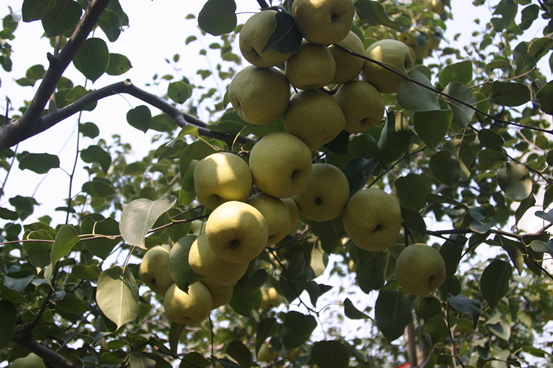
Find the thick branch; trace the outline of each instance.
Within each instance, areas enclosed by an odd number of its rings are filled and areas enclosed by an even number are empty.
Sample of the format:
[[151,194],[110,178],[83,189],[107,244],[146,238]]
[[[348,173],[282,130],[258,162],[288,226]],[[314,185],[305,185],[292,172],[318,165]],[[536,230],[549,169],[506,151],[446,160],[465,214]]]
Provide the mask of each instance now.
[[81,368],[82,366],[69,360],[46,347],[31,339],[18,339],[16,334],[13,341],[44,359],[46,361],[56,366],[64,368]]
[[65,70],[83,44],[104,10],[111,0],[93,0],[61,52],[56,56],[48,54],[48,58],[50,65],[43,78],[32,101],[23,116],[18,120],[4,124],[0,128],[0,152],[22,141],[21,137],[28,131],[33,131],[50,97],[54,91],[59,80]]
[[[91,92],[66,107],[51,112],[38,120],[36,124],[29,129],[19,132],[16,142],[7,141],[11,137],[3,135],[6,133],[0,126],[0,152],[10,146],[7,144],[15,144],[27,139],[49,129],[58,123],[81,111],[87,106],[104,98],[118,94],[125,93],[133,96],[159,109],[169,115],[175,121],[178,126],[183,127],[187,125],[192,125],[198,127],[199,134],[209,137],[232,142],[235,138],[222,133],[214,132],[206,128],[207,124],[194,116],[183,112],[157,96],[141,89],[132,84],[128,79],[126,81],[115,83]],[[238,137],[237,142],[243,143],[252,142],[254,140],[244,137]]]

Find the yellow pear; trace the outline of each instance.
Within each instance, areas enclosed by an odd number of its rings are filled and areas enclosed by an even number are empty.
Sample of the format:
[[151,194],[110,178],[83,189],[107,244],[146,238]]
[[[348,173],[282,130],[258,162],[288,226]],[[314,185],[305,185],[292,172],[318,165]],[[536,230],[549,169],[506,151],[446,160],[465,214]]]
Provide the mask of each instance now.
[[243,202],[233,201],[228,201],[216,208],[210,215],[207,222],[205,233],[210,246],[214,253],[220,258],[229,262],[247,264],[258,256],[265,247],[267,243],[268,235],[268,228],[266,220],[260,212],[252,206]]
[[420,295],[428,294],[436,289],[445,281],[446,275],[446,269],[444,260],[440,252],[432,247],[425,244],[413,244],[406,247],[399,255],[395,268],[396,278],[399,284],[407,294]]
[[265,290],[265,289],[261,291],[262,295],[261,308],[266,309],[271,309],[283,303],[284,299],[282,295],[278,294],[277,290],[273,287],[269,287],[269,288]]
[[312,158],[310,149],[302,140],[291,134],[283,132],[276,132],[265,136],[255,144],[250,153],[249,163],[255,186],[261,191],[276,198],[283,198],[292,196],[302,191],[308,184],[311,178],[312,172]]
[[410,46],[416,49],[417,43],[415,36],[410,32],[405,32],[407,33],[402,33],[398,35],[398,41],[405,43],[408,46]]
[[211,308],[212,310],[229,303],[233,295],[234,285],[229,285],[225,286],[217,285],[210,281],[205,278],[200,280],[206,287],[209,291],[212,299],[212,304]]
[[291,13],[302,36],[310,42],[318,44],[327,45],[339,42],[347,36],[351,28],[355,11],[353,1],[351,0],[295,0],[292,4]]
[[297,92],[291,99],[283,120],[285,131],[298,137],[308,146],[310,150],[317,150],[334,139],[343,129],[346,123],[345,117],[340,107],[333,98],[324,92],[317,90],[310,90]]
[[253,183],[248,164],[242,159],[233,153],[227,152],[219,152],[210,155],[201,160],[196,166],[194,170],[194,188],[198,200],[205,208],[214,209],[221,204],[231,200],[240,201],[244,201],[250,196]]
[[308,90],[321,88],[331,83],[335,73],[336,67],[336,63],[330,51],[326,46],[307,42],[303,42],[300,47],[299,51],[291,56],[285,63],[285,70],[286,76],[291,85],[299,89]]
[[234,285],[244,275],[248,268],[248,263],[236,263],[223,260],[216,255],[211,248],[207,240],[206,233],[202,233],[193,243],[190,249],[189,256],[189,264],[191,269],[196,273],[203,276],[214,284],[222,286],[227,286]]
[[352,81],[340,87],[334,96],[334,99],[342,110],[346,119],[345,130],[351,133],[361,133],[368,130],[380,122],[384,116],[385,108],[384,100],[376,88],[367,82],[359,81]]
[[208,289],[200,282],[195,282],[189,286],[187,294],[173,283],[170,287],[165,295],[163,303],[166,315],[173,323],[188,324],[196,324],[201,322],[208,317],[211,310],[212,303],[211,296]]
[[360,191],[354,194],[349,200],[344,211],[343,218],[343,224],[346,231],[351,240],[359,247],[368,251],[376,252],[383,251],[387,249],[394,244],[401,228],[401,223],[402,219],[400,206],[395,198],[378,188],[368,188]]
[[[344,84],[357,78],[364,64],[364,59],[356,56],[342,49],[332,45],[329,49],[335,61],[336,65],[334,77],[331,81],[332,84]],[[363,43],[359,37],[351,30],[348,35],[337,44],[358,54],[363,55],[365,50]]]
[[170,261],[169,260],[170,251],[163,246],[155,246],[146,252],[139,267],[139,275],[144,284],[157,294],[163,296],[169,287],[174,283],[169,266]]
[[349,195],[349,183],[344,173],[334,165],[323,163],[317,163],[313,165],[313,176],[308,186],[301,192],[293,197],[301,214],[308,219],[321,222],[331,220],[339,216],[342,212],[348,201]]
[[293,54],[289,53],[284,54],[274,50],[270,50],[262,51],[265,47],[276,26],[276,22],[275,17],[277,12],[273,10],[266,10],[257,13],[249,18],[240,30],[239,43],[240,50],[244,58],[252,64],[261,68],[267,68],[281,64],[287,60]]
[[299,222],[300,216],[299,210],[296,203],[291,197],[286,197],[288,198],[282,198],[282,200],[288,208],[290,212],[291,216],[291,222],[289,232],[293,231],[297,226]]
[[[400,41],[389,39],[385,39],[376,42],[369,46],[365,52],[365,56],[384,64],[401,74],[405,75],[412,70],[414,63],[407,45]],[[381,93],[395,93],[402,81],[403,77],[370,61],[366,60],[361,73],[363,79],[374,86]]]
[[250,197],[246,202],[256,208],[263,216],[267,222],[269,236],[266,245],[269,246],[277,243],[285,237],[290,232],[291,216],[290,211],[284,202],[279,198],[273,197],[261,192]]
[[274,68],[260,68],[252,66],[243,69],[235,75],[230,84],[228,90],[229,99],[233,107],[241,118],[248,123],[256,125],[266,125],[275,121],[281,117],[285,111],[289,102],[290,96],[290,86],[287,78],[282,72]]

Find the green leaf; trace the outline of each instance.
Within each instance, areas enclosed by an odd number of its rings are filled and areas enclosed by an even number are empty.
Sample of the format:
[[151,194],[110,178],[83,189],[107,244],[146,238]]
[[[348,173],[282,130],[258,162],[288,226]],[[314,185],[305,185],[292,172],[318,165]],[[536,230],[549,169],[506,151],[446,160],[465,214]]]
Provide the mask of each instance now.
[[12,340],[14,336],[17,317],[17,312],[16,308],[12,303],[7,300],[0,300],[0,349],[4,349]]
[[320,368],[339,368],[348,367],[350,355],[347,347],[343,345],[340,341],[319,341],[314,344],[311,352],[311,356],[315,364]]
[[473,221],[475,222],[471,223],[470,228],[471,230],[480,234],[484,234],[488,233],[491,229],[497,225],[497,220],[493,219],[486,223],[482,223],[478,221]]
[[358,254],[364,253],[363,259],[360,256],[360,260],[357,265],[356,276],[356,281],[363,292],[367,294],[374,290],[380,289],[384,286],[386,279],[386,274],[390,257],[390,252],[386,251],[380,252],[368,252],[361,249],[357,249]]
[[79,128],[79,131],[84,137],[95,138],[99,135],[99,129],[97,125],[91,122],[88,122],[81,124]]
[[180,156],[179,161],[179,167],[181,173],[186,173],[190,163],[193,160],[200,160],[216,152],[217,152],[214,148],[203,140],[198,140],[185,147]]
[[84,43],[77,53],[73,61],[74,66],[88,79],[94,82],[106,71],[109,64],[109,60],[110,56],[107,45],[101,38],[89,38]]
[[484,149],[477,153],[479,170],[488,170],[499,169],[506,161],[505,154],[501,151],[496,151],[488,149]]
[[515,218],[517,224],[522,218],[527,211],[529,209],[535,206],[536,202],[535,196],[531,193],[527,198],[523,199],[518,207],[515,212]]
[[440,151],[431,156],[429,163],[430,171],[433,177],[443,184],[454,187],[458,185],[461,177],[461,168],[458,160],[448,151]]
[[357,14],[361,20],[367,20],[370,24],[374,26],[378,25],[382,25],[396,30],[400,30],[400,26],[395,22],[389,18],[383,5],[376,1],[362,0],[357,0],[355,3],[355,7]]
[[525,246],[520,242],[511,240],[507,238],[502,236],[497,235],[494,239],[495,243],[500,245],[508,254],[513,264],[516,268],[520,276],[522,274],[526,252]]
[[386,164],[390,163],[402,157],[409,146],[411,139],[411,133],[408,120],[402,112],[390,111],[387,114],[387,121],[381,133],[378,143],[381,153],[382,162]]
[[531,193],[533,185],[532,179],[530,177],[529,171],[527,167],[516,162],[507,162],[497,173],[497,181],[499,185],[504,192],[506,197],[514,201],[520,201],[528,197]]
[[82,150],[80,156],[83,161],[87,163],[95,163],[93,162],[99,163],[102,170],[106,174],[111,165],[112,159],[109,153],[104,150],[104,149],[97,145],[90,145],[90,146]]
[[368,160],[362,157],[358,157],[353,159],[346,164],[342,170],[344,174],[345,174],[349,184],[349,197],[353,196],[357,192],[363,188],[367,183],[368,179],[371,175],[374,170],[378,165],[378,162],[373,158]]
[[335,251],[337,247],[341,246],[340,238],[333,226],[332,221],[320,222],[313,221],[311,224],[311,231],[317,236],[322,248],[327,254],[331,254]]
[[216,36],[232,32],[237,24],[236,5],[234,0],[208,0],[204,5],[198,16],[198,24],[200,28],[206,32]]
[[85,280],[94,280],[98,278],[101,274],[101,270],[99,266],[94,264],[88,265],[78,264],[72,267],[71,274],[73,276]]
[[[68,104],[75,102],[86,95],[87,94],[91,92],[92,91],[87,91],[83,86],[77,85],[66,94],[65,99]],[[84,110],[89,111],[93,111],[97,104],[98,103],[94,102],[85,107]]]
[[500,338],[506,341],[508,341],[511,335],[511,329],[510,324],[502,319],[500,321],[494,324],[492,324],[486,323],[487,328],[495,335]]
[[[24,249],[34,267],[44,269],[51,261],[51,253],[53,245],[53,242],[46,242],[49,241],[54,241],[53,237],[45,230],[38,230],[30,232],[27,236],[27,240],[37,240],[36,242],[30,241],[23,243]],[[46,241],[39,241],[41,240],[48,240]]]
[[488,148],[495,151],[501,151],[504,145],[504,140],[498,133],[493,130],[489,129],[483,129],[478,132],[478,138],[480,143],[483,147]]
[[[177,354],[180,341],[180,338],[186,325],[172,322],[170,328],[168,339],[171,353],[176,355]],[[181,362],[181,367],[184,361],[186,361],[187,357],[191,354],[196,354],[203,358],[199,353],[193,352],[185,355]]]
[[52,37],[60,35],[76,26],[80,19],[82,12],[81,6],[76,2],[72,0],[57,0],[53,9],[45,15],[41,16],[42,24],[46,34],[48,37]]
[[132,68],[130,60],[124,55],[116,53],[109,53],[109,63],[107,67],[106,72],[108,75],[115,76],[121,75],[125,73]]
[[500,104],[511,107],[519,106],[528,102],[531,98],[530,93],[530,89],[525,84],[519,83],[503,82],[499,81],[495,81],[492,85],[492,93],[491,97],[497,100]]
[[104,33],[110,42],[113,42],[117,40],[121,32],[120,26],[121,24],[119,17],[116,13],[108,9],[104,9],[97,23]]
[[312,315],[305,315],[296,311],[291,311],[285,314],[281,338],[282,342],[287,350],[290,350],[300,346],[308,340],[314,330],[317,326],[317,320]]
[[[450,98],[446,97],[446,99],[450,106],[453,112],[452,122],[463,127],[467,127],[471,122],[475,112],[471,107],[462,104]],[[444,90],[444,93],[459,100],[469,104],[472,106],[476,104],[476,99],[470,89],[465,85],[455,81],[453,81],[448,84]]]
[[229,304],[235,312],[243,316],[250,318],[252,317],[252,312],[256,311],[260,308],[261,300],[261,293],[259,289],[252,291],[254,292],[249,293],[247,297],[244,297],[244,291],[247,286],[247,280],[242,279],[235,285],[233,295],[231,300]]
[[273,50],[284,54],[291,53],[295,53],[299,51],[302,41],[302,37],[299,31],[295,25],[295,20],[291,15],[284,12],[277,12],[275,16],[276,25],[270,37],[262,50],[262,52],[269,50]]
[[126,242],[139,248],[146,249],[145,244],[145,237],[158,218],[164,213],[174,206],[176,202],[176,197],[165,194],[155,201],[155,202],[145,198],[141,198],[134,200],[125,207],[122,212],[119,227],[121,234]]
[[399,292],[390,290],[380,292],[375,304],[375,317],[377,326],[388,342],[391,342],[402,336],[406,327],[412,319],[411,305],[408,298],[403,294]]
[[191,352],[184,355],[184,356],[180,363],[179,368],[207,368],[211,366],[211,362],[203,357],[200,353],[196,352]]
[[179,194],[179,203],[182,205],[187,205],[191,203],[195,198],[195,190],[194,186],[193,177],[194,170],[196,166],[199,161],[195,159],[191,160],[188,167],[184,173],[184,176],[181,171],[182,178],[180,191]]
[[442,141],[446,135],[452,121],[453,113],[449,108],[448,110],[440,110],[424,112],[415,112],[413,115],[415,131],[423,142],[432,148],[437,147]]
[[531,42],[528,49],[528,54],[532,57],[537,61],[539,60],[549,52],[553,46],[553,39],[549,37],[545,37],[541,38],[534,38]]
[[507,294],[512,273],[512,268],[509,263],[498,259],[495,259],[485,268],[480,279],[480,289],[485,299],[491,308],[495,308],[503,297]]
[[21,8],[22,14],[22,18],[24,22],[30,22],[41,19],[47,14],[55,8],[56,4],[56,0],[24,0]]
[[135,279],[128,267],[115,266],[106,270],[100,275],[97,285],[96,300],[99,307],[106,317],[116,324],[118,328],[127,323],[132,321],[138,317],[138,287]]
[[57,307],[68,313],[77,314],[81,315],[86,312],[88,308],[82,300],[80,299],[73,293],[67,292],[62,300],[56,301],[56,307]]
[[226,353],[232,358],[238,362],[241,368],[251,368],[252,364],[252,354],[248,348],[238,339],[233,339],[229,344],[226,349]]
[[170,254],[170,269],[173,279],[178,287],[182,290],[187,290],[189,285],[198,280],[202,277],[197,275],[191,270],[188,262],[188,258],[191,247],[197,237],[193,235],[189,235],[178,240],[171,249]]
[[399,201],[401,206],[413,209],[419,211],[426,206],[426,201],[425,196],[428,192],[428,185],[426,180],[423,176],[416,174],[408,174],[407,176],[396,179],[394,184]]
[[178,82],[173,82],[168,85],[168,95],[175,103],[180,104],[184,103],[191,95],[191,87],[182,81],[176,81]]
[[0,218],[14,221],[18,219],[19,217],[17,213],[18,212],[13,211],[3,207],[0,207]]
[[536,97],[540,105],[540,109],[544,112],[550,115],[553,115],[553,81],[549,81],[545,86],[541,88]]
[[440,249],[440,253],[445,261],[446,271],[446,276],[450,276],[454,275],[457,271],[460,262],[462,258],[462,252],[465,244],[467,240],[464,236],[452,235],[450,239],[443,244]]
[[94,180],[87,182],[82,185],[82,191],[88,194],[92,197],[107,197],[115,194],[114,188],[108,183],[104,180],[98,180]]
[[525,73],[535,67],[537,62],[528,52],[529,48],[529,44],[524,41],[518,44],[515,48],[513,52],[513,59],[515,63],[516,67],[516,73],[519,74]]
[[444,318],[437,316],[433,316],[427,323],[424,329],[424,332],[431,337],[432,346],[436,345],[439,341],[439,340],[449,336],[449,332],[447,324]]
[[329,149],[335,153],[343,155],[348,155],[349,138],[350,134],[350,133],[344,130],[342,130],[332,141],[324,145],[324,147]]
[[370,317],[355,307],[349,298],[346,298],[343,303],[344,305],[344,314],[345,314],[347,318],[355,320],[356,319],[370,319]]
[[460,83],[464,85],[468,85],[472,81],[473,75],[473,65],[471,61],[468,60],[448,65],[443,69],[439,76],[439,81],[440,85],[445,87],[452,82],[456,82]]
[[265,341],[268,337],[272,336],[279,330],[280,324],[278,324],[275,318],[269,317],[271,318],[266,318],[260,321],[257,326],[256,333],[256,355],[258,354],[261,347]]
[[496,15],[501,15],[501,17],[495,17],[491,19],[491,22],[495,31],[500,32],[509,27],[514,21],[518,11],[518,5],[511,0],[502,0],[499,4],[493,14]]
[[519,26],[522,30],[526,30],[530,28],[531,27],[533,22],[538,18],[539,12],[539,6],[535,4],[531,4],[523,9],[522,12],[521,22]]
[[44,66],[39,64],[38,65],[34,65],[27,69],[26,74],[26,78],[30,79],[31,80],[37,80],[42,79],[45,73]]
[[23,170],[27,169],[34,172],[38,174],[45,174],[51,169],[60,168],[60,161],[58,156],[45,153],[40,154],[34,153],[28,153],[20,159],[19,165],[19,169]]
[[474,326],[476,327],[481,314],[481,304],[479,300],[472,299],[468,298],[462,294],[455,296],[448,294],[448,300],[451,306],[461,313],[471,314]]
[[433,296],[425,296],[420,299],[417,306],[417,310],[425,322],[428,322],[432,317],[438,316],[442,314],[442,305],[439,299]]
[[402,219],[405,224],[409,230],[417,233],[423,237],[426,233],[426,224],[423,218],[419,212],[411,208],[401,207]]
[[545,242],[538,240],[533,240],[530,245],[532,249],[536,252],[544,253],[544,252],[549,254],[553,256],[553,244],[552,240]]
[[[397,93],[397,100],[400,105],[406,109],[412,111],[433,111],[441,109],[436,93],[409,80],[404,78],[399,87]],[[425,75],[417,70],[413,70],[407,74],[410,78],[420,83],[429,87],[433,87],[431,83]]]
[[378,146],[378,143],[374,137],[369,134],[361,134],[352,138],[348,146],[348,153],[352,158],[361,157],[368,159],[374,158],[378,161],[380,161],[380,150]]
[[54,243],[51,254],[51,262],[53,266],[63,257],[80,241],[79,234],[73,226],[68,225],[64,225],[59,230]]
[[109,217],[100,221],[94,221],[92,218],[88,217],[83,220],[81,227],[82,234],[88,234],[97,235],[96,239],[84,241],[86,248],[94,255],[105,260],[111,253],[113,249],[121,240],[120,238],[110,239],[110,236],[115,236],[120,235],[119,226],[118,222],[114,218]]
[[126,118],[128,123],[133,127],[146,133],[150,127],[152,118],[150,110],[146,105],[140,105],[135,108],[131,109],[127,112]]

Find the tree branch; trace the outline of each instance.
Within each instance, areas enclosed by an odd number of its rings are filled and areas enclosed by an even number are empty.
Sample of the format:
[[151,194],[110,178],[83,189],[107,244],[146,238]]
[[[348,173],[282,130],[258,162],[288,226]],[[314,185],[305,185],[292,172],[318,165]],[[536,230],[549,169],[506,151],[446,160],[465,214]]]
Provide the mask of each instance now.
[[63,73],[85,41],[91,31],[97,22],[110,0],[93,0],[76,27],[73,33],[60,53],[57,55],[48,54],[48,58],[50,65],[43,78],[32,101],[24,114],[20,119],[4,124],[0,128],[0,152],[24,140],[20,138],[27,133],[25,132],[35,130],[35,126],[39,121],[41,115],[46,105],[55,89],[58,82]]
[[[167,114],[181,127],[188,125],[196,126],[201,135],[229,142],[234,141],[234,137],[225,134],[212,131],[207,128],[208,124],[193,116],[183,112],[157,96],[135,86],[129,79],[125,81],[118,82],[91,92],[82,97],[73,103],[63,108],[51,112],[39,119],[33,126],[28,129],[24,129],[18,132],[17,141],[14,142],[10,139],[13,132],[7,132],[3,129],[5,125],[0,128],[0,152],[9,147],[12,143],[15,144],[27,139],[49,129],[58,123],[81,111],[87,106],[104,98],[118,94],[125,93],[133,96],[159,109]],[[244,137],[238,137],[237,141],[241,143],[254,142],[254,140]]]

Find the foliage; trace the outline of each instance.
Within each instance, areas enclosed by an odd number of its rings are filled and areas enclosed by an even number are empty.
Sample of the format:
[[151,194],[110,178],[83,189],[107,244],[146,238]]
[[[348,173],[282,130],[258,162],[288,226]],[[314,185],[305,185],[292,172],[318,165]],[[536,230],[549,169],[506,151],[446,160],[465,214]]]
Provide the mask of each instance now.
[[[93,111],[97,101],[121,92],[131,94],[145,103],[127,111],[128,124],[141,131],[156,130],[162,142],[143,159],[129,162],[130,145],[118,139],[110,143],[99,137],[100,128],[93,122],[79,124],[80,135],[96,139],[96,144],[79,148],[75,158],[84,161],[90,179],[59,208],[68,214],[64,223],[52,223],[50,218],[34,219],[35,198],[15,195],[0,210],[3,237],[0,294],[0,361],[12,361],[33,352],[58,366],[206,367],[217,362],[224,367],[253,367],[261,365],[255,356],[267,340],[280,355],[267,366],[371,367],[396,366],[416,357],[406,347],[415,348],[424,356],[424,366],[525,367],[536,361],[544,368],[551,360],[552,349],[544,340],[546,322],[553,318],[552,277],[543,264],[553,253],[549,231],[553,218],[548,209],[553,200],[552,85],[536,65],[547,58],[553,71],[553,0],[501,0],[494,8],[494,16],[475,41],[460,51],[439,42],[451,16],[449,0],[439,14],[431,11],[431,1],[357,0],[354,31],[364,39],[366,47],[376,40],[412,34],[416,42],[417,66],[404,80],[397,95],[386,95],[387,118],[364,134],[342,134],[313,155],[344,170],[352,187],[377,186],[396,196],[402,208],[403,230],[395,246],[381,253],[368,253],[348,241],[340,219],[321,224],[304,219],[294,232],[252,261],[245,277],[235,287],[232,302],[212,312],[209,320],[193,327],[171,323],[164,316],[160,297],[143,287],[138,274],[138,264],[148,248],[163,244],[173,245],[190,232],[192,220],[204,220],[209,213],[196,204],[191,173],[197,161],[216,151],[230,151],[246,156],[256,138],[284,129],[280,120],[264,128],[244,123],[229,105],[204,86],[191,84],[186,77],[172,83],[156,77],[153,84],[168,91],[159,97],[126,82],[102,86],[102,75],[124,75],[133,64],[126,56],[108,51],[130,21],[118,1],[24,0],[20,14],[11,10],[3,19],[0,63],[6,72],[11,71],[11,44],[24,23],[39,21],[54,45],[49,65],[31,65],[24,76],[14,76],[20,86],[39,86],[28,105],[7,111],[0,129],[0,163],[7,176],[13,164],[41,175],[60,166],[57,156],[36,152],[17,152],[15,145],[82,111]],[[437,241],[434,245],[445,259],[448,279],[435,293],[419,297],[403,295],[394,278],[395,261],[405,244]],[[207,32],[221,36],[210,48],[221,50],[217,70],[185,70],[227,84],[243,64],[234,44],[238,34],[235,0],[208,0],[200,15],[187,15]],[[260,310],[261,290],[271,286],[287,299],[285,308]],[[284,50],[298,46],[298,39],[277,36],[289,30],[285,22],[276,28],[271,49]],[[62,76],[70,62],[98,88],[91,90]],[[533,22],[541,18],[549,23],[529,42],[518,40]],[[536,233],[526,233],[518,227],[524,215],[545,225]],[[341,333],[350,320],[362,321],[364,327],[353,333]],[[336,282],[331,287],[318,278],[332,258],[332,268],[325,275]],[[201,109],[208,111],[212,121],[203,123],[194,114]],[[320,300],[341,305],[327,314]],[[486,259],[485,245],[498,249],[497,256]],[[366,308],[359,307],[360,298],[377,299]],[[435,219],[441,222],[441,231],[427,225]],[[204,91],[199,98],[191,98],[193,89]],[[149,105],[164,111],[153,117]],[[194,277],[186,268],[178,277]],[[286,13],[287,3],[275,8]],[[55,91],[55,103],[46,104]],[[185,44],[198,41],[190,35]],[[347,288],[365,294],[352,295]],[[300,354],[289,358],[296,347]],[[94,38],[88,35],[97,26]]]

